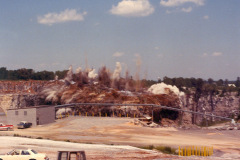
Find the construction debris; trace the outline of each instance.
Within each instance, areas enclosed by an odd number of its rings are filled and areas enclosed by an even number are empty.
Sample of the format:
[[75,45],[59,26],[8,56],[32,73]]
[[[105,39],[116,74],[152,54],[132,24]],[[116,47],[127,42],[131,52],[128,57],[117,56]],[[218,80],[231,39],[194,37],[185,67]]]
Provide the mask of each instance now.
[[234,123],[236,124],[231,123],[227,123],[223,126],[215,128],[218,130],[240,130],[240,123]]
[[137,118],[139,119],[134,119],[132,123],[134,123],[134,125],[140,125],[144,127],[157,128],[161,126],[153,122],[152,122],[151,118],[150,120],[145,118]]
[[134,119],[133,123],[136,125],[140,125],[144,127],[146,127],[157,128],[161,126],[157,124],[152,121],[152,117],[148,115],[144,115],[140,118]]

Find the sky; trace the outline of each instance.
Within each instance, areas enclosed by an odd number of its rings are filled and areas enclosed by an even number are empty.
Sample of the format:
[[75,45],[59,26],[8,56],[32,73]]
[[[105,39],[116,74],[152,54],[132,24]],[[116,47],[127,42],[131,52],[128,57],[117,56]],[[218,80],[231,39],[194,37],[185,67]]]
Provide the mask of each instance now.
[[0,0],[0,67],[7,67],[7,69],[32,68],[36,71],[48,70],[52,71],[68,69],[71,64],[75,70],[78,67],[86,67],[98,69],[102,66],[105,65],[113,71],[117,62],[120,62],[122,66],[122,77],[127,69],[131,75],[135,75],[139,67],[141,78],[156,80],[165,76],[172,77],[183,77],[188,78],[192,77],[205,79],[212,78],[216,80],[220,79],[236,80],[240,75],[240,0],[106,0],[102,1],[96,0],[43,0],[39,1],[33,0],[14,0],[8,1],[4,0]]

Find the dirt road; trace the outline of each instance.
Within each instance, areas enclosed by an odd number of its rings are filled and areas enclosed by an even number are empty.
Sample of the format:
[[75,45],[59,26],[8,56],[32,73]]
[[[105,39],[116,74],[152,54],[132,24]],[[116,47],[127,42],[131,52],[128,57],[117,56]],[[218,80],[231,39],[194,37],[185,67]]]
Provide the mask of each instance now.
[[[107,144],[122,145],[140,146],[157,145],[169,146],[173,147],[178,148],[178,146],[214,146],[214,156],[219,157],[226,159],[228,158],[233,159],[240,159],[240,131],[219,131],[212,129],[181,130],[173,128],[151,128],[136,126],[131,123],[132,119],[128,118],[92,117],[70,117],[60,120],[58,120],[54,123],[47,125],[34,127],[29,129],[21,130],[16,129],[12,132],[0,132],[0,134],[5,135],[17,135],[33,137],[35,138],[40,137],[45,139],[49,139],[61,141],[68,141],[82,143]],[[149,157],[149,159],[154,159],[154,157]],[[138,158],[142,156],[138,156],[137,160]]]
[[169,158],[174,157],[172,158],[177,158],[176,156],[166,155],[160,153],[155,151],[144,150],[137,148],[129,146],[116,146],[97,144],[82,144],[66,142],[47,140],[34,139],[18,137],[10,137],[2,136],[0,137],[1,145],[0,150],[0,154],[8,153],[11,149],[18,148],[26,149],[30,148],[42,153],[46,153],[51,160],[56,160],[57,158],[57,151],[62,150],[84,150],[86,154],[87,159],[102,159],[106,160],[115,159],[115,160],[124,159],[128,160],[133,159],[150,159]]

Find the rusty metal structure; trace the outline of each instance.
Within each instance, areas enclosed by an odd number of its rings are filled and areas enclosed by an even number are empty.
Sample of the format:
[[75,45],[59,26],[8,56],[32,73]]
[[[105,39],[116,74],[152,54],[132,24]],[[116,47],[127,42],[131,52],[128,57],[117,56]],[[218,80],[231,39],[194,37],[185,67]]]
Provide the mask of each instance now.
[[141,106],[152,107],[152,113],[154,108],[159,108],[171,110],[181,112],[185,112],[189,113],[194,114],[205,116],[213,117],[223,119],[228,121],[232,121],[232,118],[219,116],[211,114],[204,113],[192,111],[176,108],[174,107],[164,106],[153,104],[122,104],[106,103],[71,103],[73,104],[56,105],[55,108],[56,110],[62,108],[75,108],[77,106],[83,106],[81,107],[88,106],[102,106],[106,107],[119,106]]

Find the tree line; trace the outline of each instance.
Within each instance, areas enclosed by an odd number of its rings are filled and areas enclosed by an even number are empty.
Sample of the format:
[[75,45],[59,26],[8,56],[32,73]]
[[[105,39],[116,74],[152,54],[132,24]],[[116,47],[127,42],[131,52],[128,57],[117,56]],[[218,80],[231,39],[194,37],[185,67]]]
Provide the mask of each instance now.
[[224,79],[220,79],[216,81],[215,81],[211,78],[210,78],[207,80],[205,80],[201,78],[188,78],[178,77],[170,78],[166,76],[162,78],[164,79],[158,79],[158,81],[150,80],[143,79],[142,82],[143,83],[145,87],[149,87],[154,84],[163,82],[163,83],[174,86],[178,87],[181,91],[187,92],[189,89],[193,89],[205,90],[205,91],[210,90],[216,92],[218,91],[216,90],[223,90],[223,92],[227,91],[234,92],[232,91],[237,91],[240,86],[240,77],[237,77],[236,81],[229,81],[228,79],[222,80]]
[[[216,81],[210,78],[208,80],[204,80],[200,78],[182,78],[184,77],[170,78],[166,76],[162,79],[158,79],[158,81],[151,80],[147,80],[145,79],[141,80],[141,84],[146,87],[149,87],[154,84],[162,82],[169,85],[174,85],[180,89],[181,91],[188,92],[190,88],[194,88],[198,93],[198,89],[201,92],[208,92],[216,94],[218,94],[219,90],[221,90],[223,95],[226,91],[227,92],[239,91],[239,95],[240,93],[240,76],[239,78],[238,76],[236,81],[231,81],[220,79]],[[8,71],[6,67],[1,67],[0,70],[0,80],[31,80],[29,79],[36,80],[54,80],[57,75],[59,79],[63,79],[68,71],[69,70],[58,71],[52,72],[54,71],[45,71],[47,70],[35,72],[33,69],[29,69],[23,68],[15,70],[9,70]],[[236,87],[230,86],[228,85],[233,83]]]
[[[196,91],[199,90],[202,92],[208,92],[216,94],[220,94],[219,90],[223,91],[221,93],[223,94],[227,92],[230,92],[239,91],[240,87],[240,77],[237,77],[236,81],[229,81],[228,79],[222,80],[224,79],[220,79],[216,81],[215,81],[211,78],[210,78],[207,80],[206,80],[199,78],[181,78],[183,77],[175,78],[170,78],[165,76],[162,81],[163,82],[170,85],[174,85],[180,89],[181,91],[185,91],[187,92],[189,88],[195,88]],[[161,82],[160,78],[158,81]]]
[[54,72],[50,71],[45,71],[47,70],[35,72],[33,69],[29,69],[23,68],[15,70],[7,70],[7,68],[5,67],[1,67],[0,70],[0,80],[35,80],[54,80],[57,75],[59,79],[63,79],[65,76],[68,70],[58,71]]

